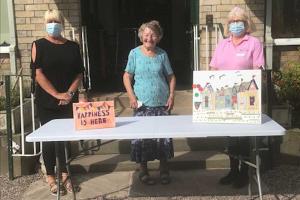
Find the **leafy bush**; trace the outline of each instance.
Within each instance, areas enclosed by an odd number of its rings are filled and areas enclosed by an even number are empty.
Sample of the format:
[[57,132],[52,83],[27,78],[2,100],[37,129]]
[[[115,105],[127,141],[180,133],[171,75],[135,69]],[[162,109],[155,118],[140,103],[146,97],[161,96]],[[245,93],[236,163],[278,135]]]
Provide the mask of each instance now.
[[294,110],[300,110],[300,62],[288,62],[280,71],[274,72],[273,77],[274,86],[276,93],[278,99],[283,102],[286,102],[293,107]]

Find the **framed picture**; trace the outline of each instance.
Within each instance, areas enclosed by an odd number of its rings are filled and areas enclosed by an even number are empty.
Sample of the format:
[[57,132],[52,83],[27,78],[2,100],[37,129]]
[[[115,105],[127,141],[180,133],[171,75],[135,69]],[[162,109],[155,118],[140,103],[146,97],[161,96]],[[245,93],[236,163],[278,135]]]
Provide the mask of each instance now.
[[238,123],[261,124],[261,70],[220,70],[218,71],[193,71],[193,122],[218,123]]

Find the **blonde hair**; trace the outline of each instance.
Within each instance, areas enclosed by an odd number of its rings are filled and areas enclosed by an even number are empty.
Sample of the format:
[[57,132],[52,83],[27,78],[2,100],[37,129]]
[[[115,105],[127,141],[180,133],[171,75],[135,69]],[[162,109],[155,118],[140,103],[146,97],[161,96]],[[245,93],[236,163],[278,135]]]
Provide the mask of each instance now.
[[64,19],[63,14],[59,11],[54,9],[52,10],[48,10],[46,11],[44,16],[45,24],[50,21],[53,20],[59,22],[64,26]]
[[244,22],[246,33],[251,33],[255,31],[256,29],[254,24],[245,10],[241,8],[236,6],[229,12],[225,28],[224,32],[225,36],[230,36],[229,25],[232,20],[238,19],[244,21]]
[[156,35],[158,37],[158,41],[160,41],[163,36],[163,30],[160,25],[158,21],[154,20],[153,20],[149,22],[147,22],[142,24],[139,29],[138,34],[139,37],[141,42],[142,42],[142,36],[145,29],[148,28],[152,30]]

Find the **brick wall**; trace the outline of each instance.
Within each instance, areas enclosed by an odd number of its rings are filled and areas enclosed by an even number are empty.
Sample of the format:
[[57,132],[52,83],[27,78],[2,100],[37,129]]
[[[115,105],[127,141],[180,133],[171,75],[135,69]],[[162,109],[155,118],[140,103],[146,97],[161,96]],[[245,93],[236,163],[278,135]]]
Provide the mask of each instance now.
[[61,10],[65,18],[65,27],[64,34],[66,38],[71,39],[72,32],[72,28],[76,29],[75,30],[75,36],[77,41],[79,41],[80,31],[79,27],[80,25],[80,0],[14,0],[16,27],[18,47],[18,59],[19,67],[22,66],[24,74],[30,74],[29,65],[30,63],[31,45],[33,41],[46,35],[44,21],[44,14],[46,10],[51,9],[56,9]]
[[300,64],[300,46],[276,46],[278,47],[274,47],[273,60],[274,69],[278,69],[283,67],[289,62],[299,62]]
[[[264,13],[265,5],[265,0],[201,0],[200,3],[200,12],[199,19],[200,17],[200,38],[202,38],[200,42],[200,69],[206,69],[206,40],[205,42],[206,32],[204,26],[201,26],[206,24],[206,15],[213,15],[213,23],[221,23],[224,27],[226,23],[227,16],[230,11],[234,6],[238,6],[245,9],[249,14],[252,20],[256,26],[257,31],[251,35],[258,37],[263,43],[264,33],[264,21],[265,11]],[[208,32],[209,38],[211,38],[208,42],[209,55],[208,56],[208,64],[210,61],[216,44],[215,33],[214,29]]]
[[[45,36],[43,15],[47,9],[57,9],[62,11],[65,17],[65,29],[64,34],[66,38],[71,39],[72,29],[73,27],[75,30],[75,37],[78,42],[80,39],[80,0],[14,0],[14,4],[16,20],[16,25],[18,48],[18,59],[19,67],[22,65],[24,74],[30,74],[29,66],[30,60],[30,50],[32,41]],[[206,44],[205,37],[205,30],[203,25],[206,23],[206,15],[213,15],[213,19],[214,23],[221,23],[224,27],[229,11],[235,6],[239,6],[246,9],[256,26],[257,31],[252,34],[257,37],[263,42],[264,32],[265,0],[200,0],[200,34],[201,38],[200,45],[200,65],[201,69],[206,69],[206,57],[205,48]],[[208,62],[210,62],[216,43],[215,34],[214,30],[208,32],[210,39],[208,42],[209,48]],[[299,57],[299,51],[289,50],[280,57],[279,62],[283,62],[291,57],[292,58]]]

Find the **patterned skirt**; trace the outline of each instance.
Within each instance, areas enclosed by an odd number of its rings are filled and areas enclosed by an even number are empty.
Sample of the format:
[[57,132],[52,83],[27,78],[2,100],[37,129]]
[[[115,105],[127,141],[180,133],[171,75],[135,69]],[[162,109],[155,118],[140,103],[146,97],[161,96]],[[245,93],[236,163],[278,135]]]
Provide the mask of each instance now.
[[[131,141],[131,160],[137,162],[135,163],[140,163],[150,161],[152,161],[156,159],[161,160],[167,160],[174,157],[174,152],[172,139],[170,138],[165,138],[161,139],[135,139]],[[134,112],[134,116],[158,116],[169,115],[170,113],[166,109],[166,107],[150,107],[142,106]]]

